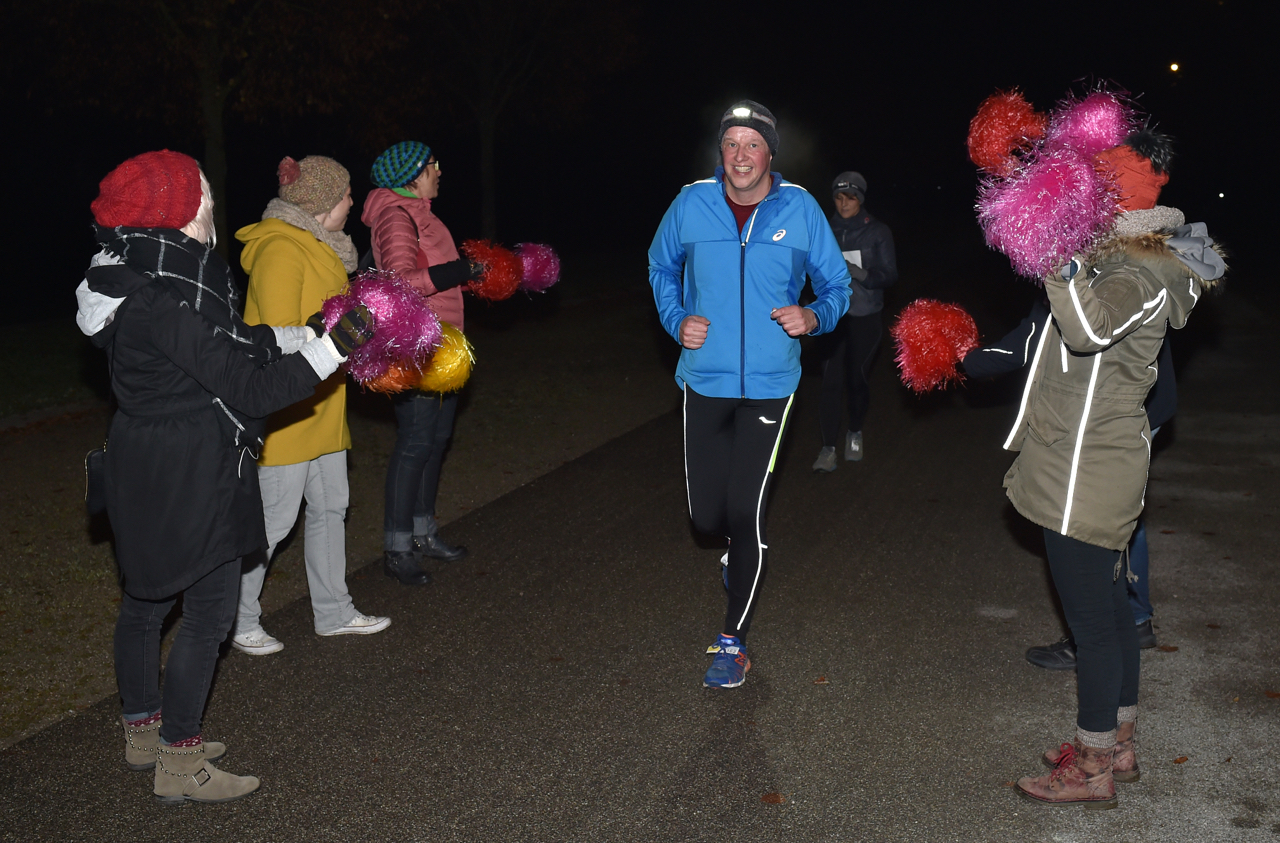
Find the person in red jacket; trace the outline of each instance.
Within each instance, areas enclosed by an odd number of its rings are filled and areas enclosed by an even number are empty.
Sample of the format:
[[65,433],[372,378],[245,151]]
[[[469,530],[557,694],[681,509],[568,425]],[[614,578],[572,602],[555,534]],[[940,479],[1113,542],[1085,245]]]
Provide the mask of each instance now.
[[[370,177],[377,187],[365,200],[360,219],[372,229],[372,250],[376,267],[397,272],[424,295],[439,319],[463,330],[462,285],[479,274],[479,269],[460,256],[448,228],[431,210],[440,188],[440,164],[426,144],[407,140],[389,147],[373,164]],[[389,461],[385,489],[384,544],[384,573],[407,585],[426,585],[432,577],[419,566],[422,557],[454,562],[466,555],[466,548],[448,544],[439,536],[435,514],[436,497],[444,456],[452,434],[457,405],[457,394],[441,395],[412,390],[396,396],[397,439]]]

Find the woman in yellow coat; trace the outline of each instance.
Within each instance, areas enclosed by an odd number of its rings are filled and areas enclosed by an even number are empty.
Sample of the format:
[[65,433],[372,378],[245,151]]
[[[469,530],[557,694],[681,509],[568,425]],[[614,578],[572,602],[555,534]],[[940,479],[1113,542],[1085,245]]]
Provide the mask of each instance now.
[[[281,651],[283,644],[262,629],[259,599],[267,566],[276,546],[293,528],[301,502],[305,496],[304,557],[317,635],[374,634],[389,626],[390,618],[364,615],[355,609],[345,583],[345,518],[349,495],[346,458],[351,444],[346,418],[346,377],[339,371],[321,383],[312,397],[272,416],[258,467],[268,543],[265,557],[245,562],[233,646],[253,656]],[[342,291],[357,262],[355,246],[343,230],[352,203],[349,172],[337,162],[324,156],[310,156],[298,161],[287,157],[279,164],[279,196],[268,203],[261,221],[238,230],[235,237],[245,244],[240,263],[250,276],[244,317],[249,324],[298,325],[320,310],[324,300]]]

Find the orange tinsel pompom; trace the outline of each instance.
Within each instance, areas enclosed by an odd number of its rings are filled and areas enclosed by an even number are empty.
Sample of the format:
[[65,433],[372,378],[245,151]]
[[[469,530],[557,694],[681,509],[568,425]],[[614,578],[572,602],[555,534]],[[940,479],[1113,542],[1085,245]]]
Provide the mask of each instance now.
[[972,317],[959,305],[919,298],[905,307],[891,328],[890,333],[897,346],[896,361],[899,365],[902,382],[919,394],[961,379],[957,366],[967,353],[979,345],[979,333]]
[[485,240],[466,240],[462,245],[462,252],[470,260],[482,266],[483,270],[481,277],[468,283],[469,289],[480,298],[490,301],[500,301],[509,298],[519,288],[523,275],[523,265],[519,257],[508,249]]
[[967,143],[970,160],[984,171],[998,175],[1006,173],[1015,162],[1014,153],[1020,149],[1025,149],[1044,136],[1047,128],[1047,116],[1036,112],[1017,89],[995,93],[984,100],[970,124]]
[[387,394],[393,394],[416,388],[422,376],[421,372],[417,366],[411,363],[407,364],[399,361],[391,364],[385,373],[365,382],[363,386],[371,391]]

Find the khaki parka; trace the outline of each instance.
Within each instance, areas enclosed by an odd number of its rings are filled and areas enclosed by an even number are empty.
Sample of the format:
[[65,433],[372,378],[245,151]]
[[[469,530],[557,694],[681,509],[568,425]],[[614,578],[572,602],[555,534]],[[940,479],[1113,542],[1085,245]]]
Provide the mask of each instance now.
[[1053,319],[1037,345],[1015,425],[1003,447],[1020,453],[1003,480],[1013,506],[1030,521],[1089,544],[1116,550],[1125,549],[1143,507],[1152,436],[1143,403],[1156,377],[1156,360],[1168,326],[1183,328],[1206,283],[1183,263],[1167,245],[1168,233],[1114,236],[1073,265],[1077,271],[1052,274],[1045,282]]

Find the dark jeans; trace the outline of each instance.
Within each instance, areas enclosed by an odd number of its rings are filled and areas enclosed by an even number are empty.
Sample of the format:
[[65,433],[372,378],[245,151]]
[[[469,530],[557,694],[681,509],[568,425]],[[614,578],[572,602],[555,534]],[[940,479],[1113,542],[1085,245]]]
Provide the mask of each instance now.
[[824,357],[822,386],[820,400],[820,424],[824,447],[842,445],[841,415],[846,402],[842,400],[846,395],[849,420],[847,429],[854,432],[861,431],[869,408],[870,392],[868,375],[882,338],[881,312],[864,316],[843,316],[830,334],[821,338]]
[[1141,623],[1153,617],[1153,608],[1150,601],[1149,590],[1149,555],[1144,516],[1139,516],[1129,547],[1130,559],[1129,566],[1132,573],[1137,577],[1136,581],[1128,583],[1128,598],[1136,623]]
[[686,386],[684,412],[686,473],[690,512],[695,529],[704,533],[727,536],[730,540],[728,574],[728,604],[723,632],[742,638],[748,633],[767,566],[767,546],[765,532],[765,508],[776,455],[784,434],[793,397],[770,399],[733,399],[704,397]]
[[1139,683],[1140,659],[1137,632],[1128,600],[1124,567],[1116,574],[1122,553],[1081,542],[1046,528],[1044,532],[1051,573],[1077,648],[1078,727],[1091,732],[1106,732],[1116,728],[1117,707],[1137,705]]
[[397,439],[389,461],[385,486],[384,549],[391,551],[408,551],[412,549],[412,536],[426,534],[433,525],[438,484],[444,456],[452,434],[458,399],[456,394],[445,396],[412,391],[395,397],[394,406],[397,422]]
[[183,592],[182,621],[166,663],[163,698],[159,687],[161,626],[179,595],[159,601],[142,600],[123,593],[114,639],[115,669],[124,712],[129,715],[153,714],[163,708],[162,740],[172,743],[201,734],[202,717],[220,645],[227,637],[237,612],[241,559],[234,559],[217,567]]

